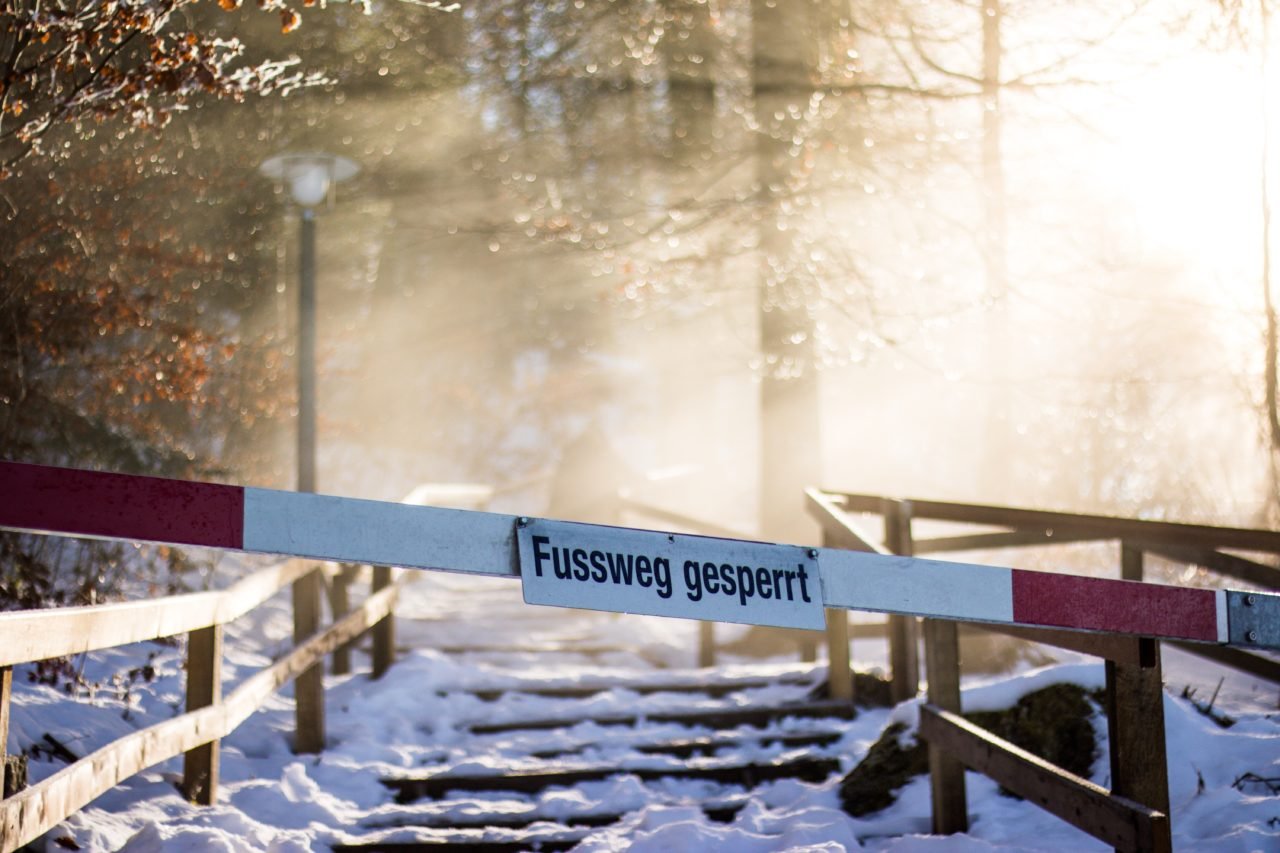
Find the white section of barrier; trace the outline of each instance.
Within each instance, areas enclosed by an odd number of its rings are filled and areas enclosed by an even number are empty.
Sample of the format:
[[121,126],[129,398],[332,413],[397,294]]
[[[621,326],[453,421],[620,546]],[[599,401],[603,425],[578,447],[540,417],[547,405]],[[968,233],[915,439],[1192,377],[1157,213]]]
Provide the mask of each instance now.
[[1012,571],[1007,568],[870,554],[862,552],[822,549],[820,564],[825,606],[977,621],[1013,623]]

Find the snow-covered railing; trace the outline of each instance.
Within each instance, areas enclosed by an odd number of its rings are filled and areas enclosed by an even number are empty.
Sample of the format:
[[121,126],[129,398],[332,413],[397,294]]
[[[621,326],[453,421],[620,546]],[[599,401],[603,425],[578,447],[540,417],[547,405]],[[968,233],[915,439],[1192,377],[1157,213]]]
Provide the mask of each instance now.
[[[1032,756],[961,719],[956,622],[925,618],[923,626],[929,700],[921,712],[920,735],[929,741],[934,832],[949,833],[967,829],[964,766],[970,767],[1119,849],[1168,850],[1171,838],[1160,651],[1161,622],[1186,617],[1165,609],[1159,596],[1130,595],[1137,587],[1104,580],[1068,579],[1053,608],[1080,616],[1057,620],[1064,629],[1080,628],[1083,622],[1148,623],[1149,637],[1048,629],[1034,625],[983,625],[991,630],[1104,658],[1112,788],[1110,792]],[[899,499],[807,489],[808,510],[823,528],[824,545],[886,556],[1119,540],[1121,581],[1143,581],[1144,553],[1203,566],[1269,591],[1280,587],[1280,569],[1225,552],[1224,548],[1280,554],[1279,532],[977,505]],[[1274,681],[1280,681],[1280,662],[1231,645],[1273,646],[1280,619],[1268,593],[1202,591],[1217,598],[1218,629],[1228,643],[1175,642],[1177,647]],[[890,615],[888,631],[894,698],[914,696],[918,687],[916,620]],[[982,532],[923,539],[913,537],[912,521],[918,519],[980,525]],[[849,653],[847,633],[829,627],[831,683],[851,681],[844,667]],[[884,546],[861,528],[854,515],[880,515],[884,521]],[[1143,592],[1163,589],[1149,584]]]
[[[374,628],[374,676],[387,668],[394,650],[388,627],[399,589],[386,568],[375,568],[373,593],[360,605],[324,630],[308,629],[287,655],[250,677],[227,696],[221,696],[222,626],[252,611],[287,586],[295,585],[295,612],[318,613],[318,607],[298,606],[297,585],[317,583],[321,567],[294,559],[260,571],[226,589],[135,602],[0,613],[0,782],[2,786],[12,670],[16,665],[184,634],[188,635],[186,713],[119,739],[0,802],[0,851],[10,853],[40,836],[125,778],[184,753],[183,791],[194,802],[211,805],[217,798],[219,740],[234,731],[279,688],[309,671],[320,688],[320,665],[326,655]],[[323,743],[323,695],[316,694],[299,704],[297,743]]]

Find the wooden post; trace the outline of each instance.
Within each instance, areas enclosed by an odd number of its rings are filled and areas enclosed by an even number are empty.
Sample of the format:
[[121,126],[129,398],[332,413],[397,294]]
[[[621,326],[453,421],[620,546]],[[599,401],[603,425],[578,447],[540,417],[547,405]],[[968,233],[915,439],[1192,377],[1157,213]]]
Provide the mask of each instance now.
[[[350,586],[359,570],[358,566],[351,564],[343,564],[328,588],[333,621],[336,622],[350,612]],[[348,674],[351,670],[351,644],[345,643],[336,648],[332,655],[331,672],[336,675]]]
[[[1108,660],[1106,664],[1106,698],[1109,735],[1111,783],[1112,792],[1169,815],[1169,802],[1163,684],[1159,642],[1149,638],[1137,638],[1129,641],[1136,644],[1139,663],[1120,663]],[[1154,839],[1155,849],[1169,850],[1171,846],[1171,823],[1164,823],[1162,838]]]
[[[931,704],[943,710],[959,714],[961,710],[960,669],[956,622],[925,618],[923,625],[927,678],[928,699]],[[932,801],[932,833],[941,835],[966,832],[968,828],[964,765],[930,741],[928,748],[928,756]]]
[[[830,698],[848,701],[851,705],[855,698],[853,672],[851,663],[849,621],[848,611],[841,608],[830,608],[825,610],[826,622],[826,637],[828,649],[828,681]],[[824,547],[832,547],[830,537],[824,530],[822,542]]]
[[[1106,661],[1106,693],[1112,785],[1113,793],[1130,798],[1150,808],[1169,814],[1169,803],[1163,685],[1160,642],[1149,638],[1122,639],[1136,647],[1137,664]],[[1122,540],[1121,547],[1121,579],[1142,582],[1145,574],[1143,549]],[[1155,839],[1155,849],[1171,849],[1171,821],[1163,826],[1163,837]]]
[[[324,748],[325,734],[323,683],[323,660],[300,674],[294,683],[296,727],[294,749],[296,753],[318,753]],[[318,565],[315,570],[307,573],[293,583],[292,592],[294,615],[294,645],[300,645],[320,628],[321,599],[323,583]]]
[[698,667],[714,667],[716,660],[716,655],[714,631],[714,622],[702,621],[699,624]]
[[852,704],[854,700],[853,674],[850,659],[848,611],[841,608],[829,608],[825,610],[826,622],[826,637],[828,648],[828,675],[829,695],[830,699],[846,701]]
[[7,764],[7,741],[9,725],[11,688],[12,684],[12,667],[0,667],[0,799],[4,798]]
[[1144,553],[1140,548],[1122,541],[1121,546],[1121,580],[1143,581],[1144,577]]
[[[918,638],[915,618],[899,615],[891,615],[888,619],[889,659],[891,670],[891,698],[895,703],[915,698],[919,689],[919,665]],[[894,555],[913,556],[913,540],[911,528],[911,507],[909,502],[885,498],[882,509],[885,531],[885,545]]]
[[[218,703],[221,699],[221,670],[223,629],[220,624],[189,632],[188,636],[187,661],[186,710],[190,712]],[[187,800],[201,805],[212,805],[216,803],[219,778],[219,740],[214,740],[186,752],[184,756],[183,789]]]
[[[394,662],[395,648],[394,614],[390,613],[372,628],[373,645],[372,677],[376,679],[381,678]],[[391,568],[386,566],[374,566],[372,572],[371,592],[376,593],[390,585],[391,581]]]

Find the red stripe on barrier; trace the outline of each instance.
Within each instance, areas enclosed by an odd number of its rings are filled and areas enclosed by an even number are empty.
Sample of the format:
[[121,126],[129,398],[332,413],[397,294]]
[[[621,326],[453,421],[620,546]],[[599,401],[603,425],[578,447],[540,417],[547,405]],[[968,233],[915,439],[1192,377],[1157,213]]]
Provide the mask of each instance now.
[[84,536],[96,536],[239,549],[243,542],[244,491],[243,487],[58,468],[0,461],[0,526]]
[[1218,641],[1216,597],[1213,591],[1181,588],[1134,582],[1019,570],[1013,570],[1013,622],[1070,628],[1209,641]]

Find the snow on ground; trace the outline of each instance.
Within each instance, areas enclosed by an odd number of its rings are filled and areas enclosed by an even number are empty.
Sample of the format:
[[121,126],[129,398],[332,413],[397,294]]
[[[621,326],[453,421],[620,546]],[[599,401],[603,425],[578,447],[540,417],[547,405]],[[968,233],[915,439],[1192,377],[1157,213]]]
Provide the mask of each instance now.
[[[867,849],[873,851],[1103,850],[1105,846],[1026,802],[1002,796],[994,783],[970,772],[967,778],[972,828],[967,836],[930,838],[928,780],[917,779],[883,812],[856,820],[840,811],[836,779],[817,785],[788,780],[762,785],[730,824],[711,822],[693,802],[744,797],[740,788],[699,781],[648,783],[626,775],[524,797],[500,792],[398,806],[378,779],[433,768],[496,773],[529,766],[528,750],[579,745],[603,733],[590,722],[560,731],[474,735],[464,729],[471,722],[662,709],[689,698],[616,688],[583,702],[510,693],[496,703],[450,689],[675,678],[694,664],[696,627],[684,621],[527,607],[512,580],[426,573],[405,591],[398,614],[399,642],[412,648],[382,681],[369,680],[367,656],[355,654],[356,674],[326,679],[329,748],[319,757],[290,752],[293,711],[288,688],[222,743],[220,804],[206,808],[189,805],[179,796],[180,757],[144,772],[101,797],[35,845],[35,849],[123,850],[132,853],[204,851],[326,851],[335,843],[415,837],[404,823],[428,815],[459,817],[485,812],[569,814],[633,810],[620,824],[594,831],[578,851],[750,851]],[[1280,850],[1280,736],[1279,689],[1171,650],[1166,657],[1166,709],[1175,849],[1228,851]],[[63,689],[28,682],[25,667],[15,673],[9,751],[31,753],[30,776],[39,781],[64,765],[50,754],[46,733],[80,756],[125,733],[180,713],[183,702],[180,645],[152,643],[90,655],[78,663],[95,691],[73,700]],[[227,628],[224,675],[227,691],[289,645],[288,596],[283,597]],[[965,679],[965,710],[1007,706],[1026,692],[1062,679],[1097,688],[1103,681],[1103,664],[1064,653],[1054,666]],[[634,767],[779,756],[783,746],[741,748],[706,759],[677,760],[630,751],[631,736],[611,728],[608,741],[556,761],[565,766],[624,760]],[[845,725],[842,740],[821,750],[851,768],[892,718],[914,724],[917,702],[889,710],[865,711]],[[804,670],[793,656],[763,661],[732,660],[711,679]],[[728,695],[720,705],[803,698],[804,686],[779,686]],[[1215,707],[1238,720],[1226,730],[1179,696],[1186,686],[1203,702],[1220,686]],[[884,665],[884,643],[859,640],[853,646],[859,669]],[[567,648],[563,651],[513,654],[497,648],[517,644]],[[1105,741],[1092,778],[1108,784]],[[742,626],[720,626],[722,640],[742,635]],[[677,734],[677,727],[649,726],[646,735]],[[463,654],[440,651],[462,645],[489,649]]]

